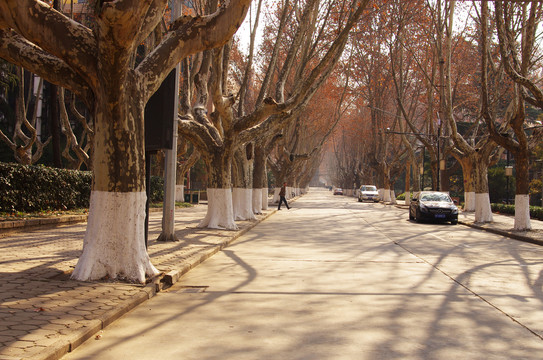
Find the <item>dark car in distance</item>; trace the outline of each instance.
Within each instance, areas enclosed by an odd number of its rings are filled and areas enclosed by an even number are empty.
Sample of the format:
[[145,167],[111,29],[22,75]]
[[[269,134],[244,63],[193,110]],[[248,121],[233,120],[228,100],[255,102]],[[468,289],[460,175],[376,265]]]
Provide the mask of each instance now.
[[458,222],[458,209],[448,194],[443,192],[429,191],[422,191],[414,195],[410,203],[409,215],[409,219],[417,222],[426,221],[450,222],[455,226]]

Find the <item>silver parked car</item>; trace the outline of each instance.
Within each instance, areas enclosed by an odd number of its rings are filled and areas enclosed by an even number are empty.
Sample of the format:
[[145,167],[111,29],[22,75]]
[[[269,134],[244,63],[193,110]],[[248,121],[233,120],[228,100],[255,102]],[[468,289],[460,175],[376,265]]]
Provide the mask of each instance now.
[[365,201],[371,201],[378,202],[380,201],[380,197],[377,190],[376,186],[372,185],[362,185],[360,188],[360,192],[358,197],[358,201],[360,202]]

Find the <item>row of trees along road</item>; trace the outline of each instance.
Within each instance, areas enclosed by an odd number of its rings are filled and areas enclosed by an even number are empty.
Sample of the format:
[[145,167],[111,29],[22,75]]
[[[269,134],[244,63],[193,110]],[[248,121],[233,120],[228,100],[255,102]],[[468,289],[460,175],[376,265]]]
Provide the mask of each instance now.
[[[395,181],[402,172],[406,174],[406,198],[409,199],[409,181],[412,172],[414,190],[420,189],[419,171],[426,153],[430,158],[433,188],[447,191],[449,187],[449,172],[461,165],[464,187],[465,211],[474,211],[477,222],[492,222],[488,184],[488,168],[502,157],[505,149],[514,156],[516,167],[515,230],[530,229],[529,204],[529,170],[534,151],[542,142],[541,116],[543,95],[541,88],[541,23],[543,6],[541,2],[496,2],[414,1],[406,2],[376,1],[379,9],[367,31],[356,33],[358,47],[354,48],[353,75],[360,98],[358,104],[359,118],[346,124],[349,133],[338,133],[334,139],[338,174],[344,174],[345,184],[350,186],[361,179],[379,184],[387,200]],[[439,162],[448,167],[438,172]]]
[[[85,105],[93,121],[87,129],[92,149],[76,161],[88,161],[94,177],[88,223],[81,256],[72,276],[80,280],[92,280],[106,277],[141,282],[158,272],[151,263],[144,245],[145,193],[144,108],[147,101],[174,67],[182,62],[179,133],[188,140],[205,161],[208,174],[208,213],[201,226],[236,228],[233,203],[239,204],[235,213],[238,218],[248,217],[249,201],[233,201],[230,196],[233,183],[240,198],[248,199],[247,190],[265,188],[266,159],[271,153],[276,178],[305,186],[321,155],[324,141],[343,112],[341,100],[332,102],[334,116],[311,123],[304,112],[319,89],[331,78],[340,95],[348,82],[344,75],[331,76],[345,49],[352,29],[359,28],[368,1],[348,0],[326,1],[313,0],[273,3],[269,16],[272,22],[266,27],[259,69],[254,61],[254,36],[259,20],[253,22],[249,58],[241,57],[232,38],[248,11],[251,0],[209,1],[193,2],[193,12],[174,20],[168,27],[168,0],[89,1],[92,23],[85,25],[56,10],[49,3],[33,0],[0,0],[0,57],[66,89]],[[250,201],[257,204],[253,211],[261,211],[258,196]],[[137,50],[143,42],[148,50],[143,55]],[[257,14],[263,6],[259,0]]]

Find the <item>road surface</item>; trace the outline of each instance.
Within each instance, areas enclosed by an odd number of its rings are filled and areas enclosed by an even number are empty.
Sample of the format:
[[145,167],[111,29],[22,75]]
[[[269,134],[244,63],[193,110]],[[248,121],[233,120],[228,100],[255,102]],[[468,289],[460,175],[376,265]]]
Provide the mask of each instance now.
[[167,292],[159,294],[104,330],[97,340],[93,338],[62,359],[237,359],[440,359],[541,359],[543,355],[543,248],[459,225],[439,224],[418,224],[408,220],[407,210],[381,204],[359,203],[353,198],[333,195],[327,190],[312,189],[309,193],[291,204],[292,210],[281,210],[240,238],[232,245],[192,270]]

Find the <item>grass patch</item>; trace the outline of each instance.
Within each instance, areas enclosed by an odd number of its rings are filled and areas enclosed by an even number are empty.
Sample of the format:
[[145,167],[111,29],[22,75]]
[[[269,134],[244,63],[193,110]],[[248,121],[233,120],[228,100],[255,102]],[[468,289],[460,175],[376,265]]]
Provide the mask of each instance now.
[[[181,208],[185,208],[192,207],[193,205],[189,203],[183,202],[175,202],[175,206]],[[159,203],[152,203],[148,206],[151,208],[161,208],[163,207],[163,203],[161,202]]]

